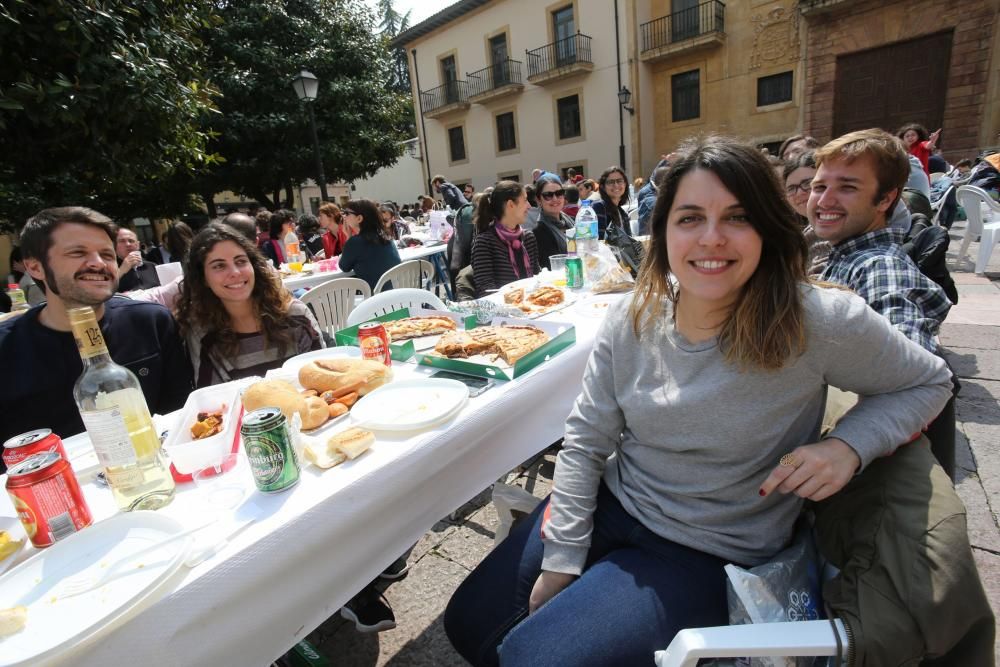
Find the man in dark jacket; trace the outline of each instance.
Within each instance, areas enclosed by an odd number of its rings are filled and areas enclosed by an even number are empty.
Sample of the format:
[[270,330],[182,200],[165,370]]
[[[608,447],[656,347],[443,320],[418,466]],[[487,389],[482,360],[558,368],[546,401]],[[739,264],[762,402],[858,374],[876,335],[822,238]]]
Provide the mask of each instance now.
[[182,407],[191,389],[191,368],[173,319],[168,310],[156,304],[139,302],[115,295],[118,279],[114,224],[102,214],[83,207],[45,209],[28,221],[20,237],[26,271],[46,290],[47,302],[14,319],[0,322],[0,368],[4,369],[5,380],[0,386],[0,442],[31,429],[49,428],[64,438],[85,430],[73,397],[73,386],[82,371],[82,364],[66,313],[71,307],[93,307],[113,361],[130,369],[137,376],[151,412],[163,414]]
[[440,193],[446,205],[453,210],[457,211],[468,202],[457,186],[447,181],[443,175],[436,175],[432,180],[432,184],[436,192]]
[[159,286],[160,283],[155,264],[142,258],[140,247],[136,234],[128,228],[120,227],[116,235],[115,248],[119,263],[119,280],[118,291],[127,292],[138,289],[146,289]]

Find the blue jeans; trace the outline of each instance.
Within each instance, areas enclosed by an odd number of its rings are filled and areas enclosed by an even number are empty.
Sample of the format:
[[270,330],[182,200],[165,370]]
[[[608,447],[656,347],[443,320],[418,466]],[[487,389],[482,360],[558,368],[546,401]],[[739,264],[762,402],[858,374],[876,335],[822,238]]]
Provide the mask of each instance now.
[[664,649],[682,628],[724,625],[728,623],[725,560],[675,543],[654,534],[629,515],[602,482],[599,492],[591,545],[583,574],[529,618],[527,599],[540,572],[543,552],[540,530],[547,499],[488,555],[456,590],[443,616],[446,633],[456,650],[473,665],[554,666],[653,665],[654,651]]

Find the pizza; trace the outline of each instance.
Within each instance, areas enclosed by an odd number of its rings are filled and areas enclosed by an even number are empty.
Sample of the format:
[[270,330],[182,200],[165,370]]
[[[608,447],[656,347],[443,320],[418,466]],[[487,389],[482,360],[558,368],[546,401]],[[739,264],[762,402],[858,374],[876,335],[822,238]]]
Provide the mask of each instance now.
[[521,358],[549,341],[549,336],[541,329],[532,326],[510,325],[480,327],[465,331],[457,331],[444,335],[433,349],[436,353],[449,358],[466,358],[478,355],[490,355],[498,357],[512,365]]
[[450,318],[439,316],[422,316],[418,317],[410,317],[397,320],[383,322],[383,325],[391,340],[396,341],[451,332],[457,329],[455,321]]
[[541,307],[550,307],[564,302],[565,298],[565,293],[560,289],[556,287],[547,286],[537,289],[527,296],[527,300],[534,305]]
[[524,299],[524,288],[516,288],[504,293],[504,300],[506,304],[517,305],[522,303]]

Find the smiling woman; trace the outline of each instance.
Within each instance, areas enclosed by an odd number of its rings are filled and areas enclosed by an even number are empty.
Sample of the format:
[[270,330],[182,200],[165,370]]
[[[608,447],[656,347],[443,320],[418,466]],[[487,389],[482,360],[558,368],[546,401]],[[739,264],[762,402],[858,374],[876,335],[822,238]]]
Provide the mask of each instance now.
[[210,223],[194,237],[187,259],[176,316],[187,343],[197,386],[201,387],[253,375],[263,375],[267,370],[278,367],[289,357],[323,347],[318,325],[308,308],[286,291],[264,257],[248,239],[226,225]]

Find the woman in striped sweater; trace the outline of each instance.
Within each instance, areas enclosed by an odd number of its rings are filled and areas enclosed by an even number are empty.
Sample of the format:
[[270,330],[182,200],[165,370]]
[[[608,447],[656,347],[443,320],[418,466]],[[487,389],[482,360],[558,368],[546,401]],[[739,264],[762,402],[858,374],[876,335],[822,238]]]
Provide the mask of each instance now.
[[532,232],[523,230],[521,226],[525,219],[529,206],[524,189],[519,183],[512,181],[499,181],[492,192],[480,198],[474,218],[477,234],[472,245],[472,264],[477,297],[482,297],[511,282],[536,275],[539,271],[537,242]]

